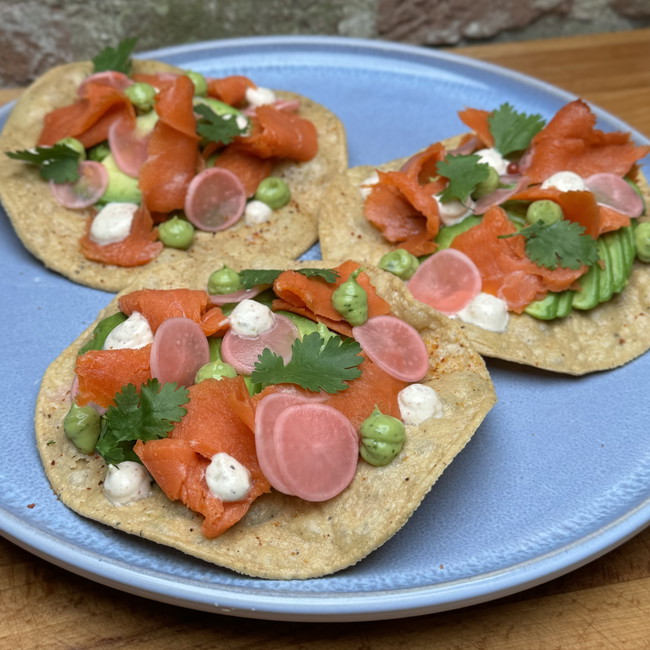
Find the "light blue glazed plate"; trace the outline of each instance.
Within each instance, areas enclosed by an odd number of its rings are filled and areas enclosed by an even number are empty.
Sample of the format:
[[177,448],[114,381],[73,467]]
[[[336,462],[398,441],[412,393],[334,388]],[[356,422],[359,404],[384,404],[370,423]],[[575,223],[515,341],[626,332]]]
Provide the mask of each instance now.
[[[0,395],[0,532],[10,540],[37,555],[84,577],[134,594],[195,609],[252,618],[297,621],[353,621],[396,618],[453,609],[517,592],[561,575],[605,553],[641,530],[650,520],[649,354],[617,370],[580,378],[560,376],[506,363],[488,362],[500,400],[466,448],[450,466],[405,527],[395,537],[356,566],[326,578],[299,581],[269,581],[244,577],[79,517],[56,500],[43,473],[34,443],[33,412],[40,379],[48,364],[90,324],[111,295],[79,286],[49,271],[23,249],[4,213],[0,217],[0,279],[3,313],[0,323],[4,383]],[[506,101],[521,111],[549,116],[574,97],[544,83],[497,67],[442,52],[386,43],[325,37],[267,37],[203,43],[146,53],[143,57],[156,58],[210,75],[248,74],[261,86],[291,89],[320,102],[339,115],[348,130],[350,165],[376,164],[408,154],[432,142],[465,130],[455,114],[466,106],[491,109]],[[614,117],[595,109],[604,130],[632,130]],[[640,133],[632,133],[638,143],[649,143]],[[11,107],[0,111],[3,123]],[[319,256],[317,246],[307,256]]]

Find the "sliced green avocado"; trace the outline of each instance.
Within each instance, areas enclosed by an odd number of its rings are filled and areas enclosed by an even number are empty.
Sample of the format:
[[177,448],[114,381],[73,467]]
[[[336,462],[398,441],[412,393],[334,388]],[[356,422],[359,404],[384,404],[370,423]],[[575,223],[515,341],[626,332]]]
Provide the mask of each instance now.
[[100,203],[123,202],[140,203],[142,198],[140,190],[138,186],[138,179],[129,176],[122,172],[117,165],[111,153],[100,163],[107,169],[109,177],[108,187],[100,199]]
[[435,239],[437,246],[437,250],[448,248],[455,237],[459,234],[466,231],[481,222],[481,217],[473,215],[468,217],[467,217],[460,222],[451,226],[445,226],[441,227]]
[[597,243],[600,261],[595,264],[599,267],[599,271],[598,303],[607,302],[613,295],[613,282],[614,276],[613,263],[615,262],[616,254],[611,254],[614,247],[610,243],[609,245],[602,236],[598,238]]
[[558,309],[561,293],[553,292],[549,292],[543,299],[534,301],[527,305],[524,311],[527,314],[541,320],[551,320],[557,317]]
[[226,103],[220,101],[209,97],[195,96],[193,99],[194,106],[201,104],[207,105],[212,111],[218,115],[243,115],[242,111],[235,108]]
[[573,308],[584,310],[592,309],[599,304],[599,286],[600,268],[597,262],[588,270],[588,272],[579,279],[581,289],[574,294],[572,304]]

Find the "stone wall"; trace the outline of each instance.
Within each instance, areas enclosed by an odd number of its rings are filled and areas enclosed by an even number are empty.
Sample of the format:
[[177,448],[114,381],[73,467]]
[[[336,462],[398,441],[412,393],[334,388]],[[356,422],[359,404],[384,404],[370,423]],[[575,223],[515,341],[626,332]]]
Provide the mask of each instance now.
[[322,34],[386,40],[435,47],[502,41],[523,40],[565,35],[625,30],[650,26],[650,0],[330,0],[153,0],[23,0],[0,0],[0,87],[23,86],[51,66],[64,62],[89,58],[107,45],[114,45],[127,36],[138,36],[137,51],[204,40],[257,35],[292,34]]

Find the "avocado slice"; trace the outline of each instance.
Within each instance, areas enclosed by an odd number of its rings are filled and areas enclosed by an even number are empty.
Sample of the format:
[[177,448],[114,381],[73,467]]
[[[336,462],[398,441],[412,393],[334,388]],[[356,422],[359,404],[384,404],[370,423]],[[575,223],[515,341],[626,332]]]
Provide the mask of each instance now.
[[572,302],[572,306],[577,309],[586,310],[591,309],[599,304],[599,288],[600,268],[597,262],[591,266],[588,272],[579,279],[581,290],[575,292]]
[[527,305],[524,311],[527,314],[541,320],[551,320],[556,318],[561,294],[556,292],[549,292],[543,299],[534,301]]
[[117,165],[112,154],[108,154],[101,163],[107,170],[109,177],[108,187],[102,196],[99,202],[102,203],[121,202],[140,203],[142,198],[140,190],[138,186],[138,179],[129,176],[120,170]]
[[461,221],[451,226],[443,226],[439,231],[435,239],[435,243],[437,244],[437,250],[449,248],[454,238],[461,233],[466,231],[481,222],[481,217],[473,215],[467,217]]

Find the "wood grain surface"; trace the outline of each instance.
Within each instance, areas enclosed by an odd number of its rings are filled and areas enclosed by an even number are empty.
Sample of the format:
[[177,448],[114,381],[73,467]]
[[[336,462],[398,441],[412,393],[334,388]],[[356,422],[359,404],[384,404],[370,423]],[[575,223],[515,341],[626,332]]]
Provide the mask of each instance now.
[[[584,567],[537,587],[492,602],[453,611],[393,621],[340,624],[265,622],[197,612],[151,601],[96,584],[38,558],[0,537],[0,648],[19,650],[37,648],[208,648],[236,650],[259,648],[361,649],[434,648],[457,649],[650,648],[650,528]],[[461,48],[453,51],[517,70],[563,88],[595,103],[650,137],[650,29],[637,31]],[[0,103],[18,96],[20,89],[0,90]]]

